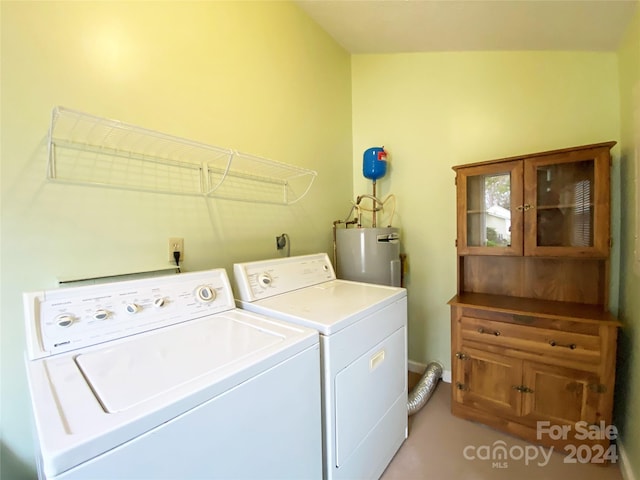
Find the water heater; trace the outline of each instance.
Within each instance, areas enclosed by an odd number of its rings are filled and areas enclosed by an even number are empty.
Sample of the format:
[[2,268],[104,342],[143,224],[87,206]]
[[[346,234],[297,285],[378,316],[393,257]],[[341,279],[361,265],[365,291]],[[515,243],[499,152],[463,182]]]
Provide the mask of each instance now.
[[337,276],[342,279],[400,287],[401,281],[400,240],[398,228],[387,227],[389,228],[342,228],[336,230],[336,238]]

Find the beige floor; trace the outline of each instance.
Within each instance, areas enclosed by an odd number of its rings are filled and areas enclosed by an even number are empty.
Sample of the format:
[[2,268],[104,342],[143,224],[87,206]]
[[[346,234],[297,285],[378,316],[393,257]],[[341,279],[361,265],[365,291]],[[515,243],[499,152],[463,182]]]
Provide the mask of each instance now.
[[[454,417],[450,413],[450,384],[441,381],[432,396],[424,407],[409,419],[409,436],[384,473],[380,480],[475,480],[514,479],[518,480],[541,479],[546,480],[578,478],[582,480],[622,480],[618,465],[599,466],[590,464],[566,463],[564,455],[534,446],[517,438],[498,432],[488,427]],[[500,462],[490,459],[493,445],[501,441],[508,451],[507,459]],[[531,461],[516,457],[528,451]],[[503,463],[500,469],[494,462]],[[543,458],[542,450],[549,460]]]

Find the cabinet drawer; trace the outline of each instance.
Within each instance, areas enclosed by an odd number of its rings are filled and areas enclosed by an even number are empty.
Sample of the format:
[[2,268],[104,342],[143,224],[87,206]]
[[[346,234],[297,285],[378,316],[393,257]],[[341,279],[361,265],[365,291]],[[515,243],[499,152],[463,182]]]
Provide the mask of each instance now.
[[593,322],[586,323],[568,318],[548,317],[540,317],[532,313],[526,314],[519,314],[473,308],[463,308],[461,316],[469,317],[482,320],[488,320],[497,322],[510,323],[527,327],[533,327],[570,333],[575,333],[595,336],[599,336],[600,330],[600,324]]
[[599,336],[580,333],[570,332],[520,325],[462,316],[460,320],[460,333],[462,340],[467,340],[504,347],[525,352],[595,364],[600,363],[601,351],[601,344]]

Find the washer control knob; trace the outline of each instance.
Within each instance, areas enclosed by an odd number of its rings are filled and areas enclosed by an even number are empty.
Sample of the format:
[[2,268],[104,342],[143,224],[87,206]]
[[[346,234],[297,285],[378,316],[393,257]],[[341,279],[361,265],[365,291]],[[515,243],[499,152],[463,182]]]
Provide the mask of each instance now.
[[64,313],[55,317],[55,321],[58,326],[61,327],[65,328],[70,326],[74,323],[75,319],[72,314]]
[[268,287],[271,286],[273,280],[271,276],[267,273],[266,272],[261,274],[258,277],[258,281],[260,285],[264,287]]
[[156,298],[153,303],[155,308],[161,308],[167,305],[167,301],[165,297],[158,297],[160,298]]
[[127,303],[125,307],[127,313],[131,314],[135,314],[139,312],[142,309],[141,306],[135,303]]
[[98,309],[100,310],[95,311],[93,315],[93,318],[97,320],[104,320],[108,319],[110,315],[109,311],[102,309]]
[[207,285],[199,286],[196,291],[196,295],[199,300],[207,303],[211,302],[216,299],[216,295],[215,290],[211,287]]

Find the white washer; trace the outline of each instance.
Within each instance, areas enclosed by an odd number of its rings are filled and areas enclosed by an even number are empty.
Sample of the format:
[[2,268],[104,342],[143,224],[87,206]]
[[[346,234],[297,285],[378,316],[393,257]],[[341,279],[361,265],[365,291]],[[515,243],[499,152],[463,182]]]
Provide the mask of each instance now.
[[302,256],[235,264],[234,273],[238,305],[244,309],[269,315],[299,325],[317,329],[320,335],[323,395],[324,477],[328,479],[354,479],[379,478],[407,436],[407,349],[406,344],[407,298],[405,289],[336,279],[335,273],[326,253]]
[[236,309],[230,284],[224,268],[163,277],[24,294],[27,340],[26,363],[39,450],[39,477],[50,479],[144,479],[283,478],[300,479],[322,478],[322,450],[319,341],[317,331]]

